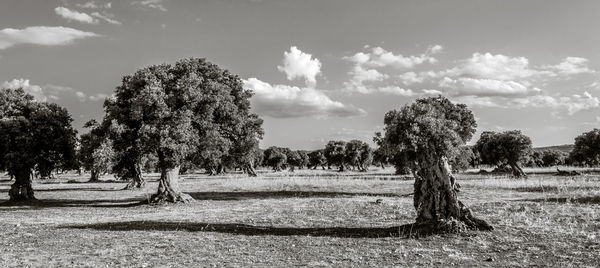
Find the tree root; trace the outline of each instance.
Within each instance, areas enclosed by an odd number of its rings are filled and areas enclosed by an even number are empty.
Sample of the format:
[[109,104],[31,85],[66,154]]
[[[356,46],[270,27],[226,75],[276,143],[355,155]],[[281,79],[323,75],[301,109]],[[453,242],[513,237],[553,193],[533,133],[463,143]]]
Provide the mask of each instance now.
[[194,201],[194,200],[189,194],[181,193],[175,194],[177,193],[170,193],[166,191],[164,192],[155,194],[147,200],[147,203],[151,205],[158,205],[170,203],[189,203]]
[[475,217],[463,217],[463,219],[459,220],[452,218],[446,220],[444,219],[436,221],[421,222],[405,225],[399,227],[399,233],[401,236],[412,237],[417,237],[438,234],[458,234],[463,233],[469,230],[488,231],[492,231],[494,228],[485,221]]

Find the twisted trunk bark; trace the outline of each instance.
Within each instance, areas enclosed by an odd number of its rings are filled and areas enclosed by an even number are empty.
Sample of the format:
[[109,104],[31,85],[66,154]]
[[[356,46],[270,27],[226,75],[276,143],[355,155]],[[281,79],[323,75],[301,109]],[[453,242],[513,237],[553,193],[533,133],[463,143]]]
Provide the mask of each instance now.
[[527,176],[517,163],[509,163],[510,166],[513,171],[513,176],[517,177],[518,178],[527,178]]
[[252,164],[250,163],[248,164],[246,164],[244,168],[245,172],[251,177],[256,177],[257,175],[257,174]]
[[27,169],[19,169],[13,173],[15,180],[11,187],[9,191],[9,201],[21,202],[22,201],[31,201],[36,200],[32,186],[31,172]]
[[466,229],[489,230],[493,230],[493,227],[483,220],[473,216],[471,210],[458,200],[457,195],[457,190],[458,186],[451,172],[450,165],[445,157],[436,159],[431,157],[423,156],[418,162],[418,167],[412,171],[415,178],[414,189],[414,206],[417,212],[416,223],[411,226],[410,232],[420,234],[443,233],[456,233],[465,231]]
[[91,172],[91,176],[89,180],[87,181],[90,182],[98,182],[99,180],[99,176],[98,171],[97,169],[92,167],[90,171]]
[[181,192],[179,188],[179,172],[180,166],[175,167],[171,168],[161,167],[161,176],[159,182],[157,193],[154,194],[149,200],[149,204],[160,204],[168,202],[171,203],[186,203],[194,200],[190,195]]
[[142,175],[142,170],[141,165],[140,163],[136,163],[131,169],[129,172],[130,177],[131,175],[130,181],[123,190],[129,190],[135,188],[143,188],[146,184],[146,182]]

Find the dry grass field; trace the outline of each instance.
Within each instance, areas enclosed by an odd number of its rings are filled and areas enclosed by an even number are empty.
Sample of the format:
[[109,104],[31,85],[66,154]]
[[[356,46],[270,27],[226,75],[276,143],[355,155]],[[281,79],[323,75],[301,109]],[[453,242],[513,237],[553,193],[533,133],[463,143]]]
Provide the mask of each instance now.
[[[263,173],[257,178],[234,175],[219,177],[209,177],[198,174],[184,176],[182,190],[196,198],[195,202],[183,205],[153,206],[136,204],[156,190],[156,182],[150,182],[144,190],[123,191],[124,182],[85,183],[86,177],[62,176],[55,181],[35,181],[36,197],[44,202],[34,206],[0,206],[0,267],[102,267],[297,266],[495,266],[510,266],[599,267],[600,260],[600,176],[592,174],[573,177],[556,177],[547,172],[516,180],[507,177],[458,174],[462,189],[460,199],[472,208],[474,214],[488,220],[496,229],[491,232],[469,232],[465,234],[409,238],[399,235],[396,227],[414,221],[415,211],[412,205],[412,179],[394,176],[391,169],[366,173],[315,171],[298,171],[294,173]],[[11,183],[6,177],[0,177],[0,203],[8,199],[7,191]],[[151,181],[157,180],[155,175],[149,177]]]

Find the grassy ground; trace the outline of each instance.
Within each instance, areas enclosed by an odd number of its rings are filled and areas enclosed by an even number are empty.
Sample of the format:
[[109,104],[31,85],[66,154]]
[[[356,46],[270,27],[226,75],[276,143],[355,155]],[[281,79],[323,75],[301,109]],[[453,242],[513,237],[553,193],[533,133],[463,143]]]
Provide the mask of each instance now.
[[[38,206],[0,206],[0,267],[20,267],[29,266],[52,267],[77,266],[100,267],[239,266],[449,266],[599,266],[600,259],[600,176],[554,177],[548,174],[530,176],[527,180],[469,174],[458,175],[462,188],[460,199],[472,208],[474,214],[487,220],[497,229],[491,232],[470,232],[465,234],[411,238],[399,237],[394,227],[413,222],[415,217],[412,201],[412,179],[390,175],[392,169],[368,173],[342,173],[323,171],[300,171],[293,173],[262,173],[259,178],[249,178],[239,175],[208,177],[201,175],[186,176],[180,187],[196,199],[195,203],[173,206],[149,206],[135,204],[151,195],[157,185],[153,181],[143,190],[123,191],[124,183],[84,183],[85,177],[64,176],[57,180],[35,183],[36,196],[45,202]],[[6,177],[0,177],[0,202],[6,201],[10,183]]]

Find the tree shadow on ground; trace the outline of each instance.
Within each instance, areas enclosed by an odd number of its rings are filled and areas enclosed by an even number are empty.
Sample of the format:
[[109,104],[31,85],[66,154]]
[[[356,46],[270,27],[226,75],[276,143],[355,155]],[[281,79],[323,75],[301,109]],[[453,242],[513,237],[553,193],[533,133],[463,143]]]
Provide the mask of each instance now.
[[565,203],[569,203],[590,204],[600,204],[600,196],[587,196],[583,197],[551,197],[547,198],[529,199],[523,199],[515,200],[513,201],[530,202],[544,202]]
[[519,192],[557,192],[564,191],[585,190],[599,190],[600,188],[600,187],[584,186],[548,186],[544,187],[540,186],[533,186],[531,187],[527,187],[507,188],[503,188],[503,189],[516,191]]
[[11,207],[17,209],[33,209],[50,208],[73,207],[86,207],[109,208],[117,208],[122,207],[122,208],[139,206],[143,204],[143,202],[141,198],[132,199],[123,199],[119,200],[109,199],[82,200],[76,199],[51,199],[37,200],[21,202],[7,201],[0,203],[0,208],[7,207]]
[[258,199],[267,199],[290,198],[334,198],[343,197],[364,196],[387,197],[406,197],[413,194],[376,193],[352,192],[330,192],[308,191],[265,191],[245,192],[239,191],[241,192],[197,192],[187,193],[196,200],[235,200]]
[[64,225],[59,228],[82,229],[89,229],[105,231],[177,231],[200,232],[212,232],[254,236],[272,235],[273,236],[309,236],[320,237],[325,236],[329,237],[352,238],[374,238],[397,237],[414,237],[413,224],[407,224],[399,226],[385,227],[312,227],[308,228],[257,226],[245,224],[223,223],[173,222],[149,221],[131,221],[129,222],[116,222],[76,225]]

